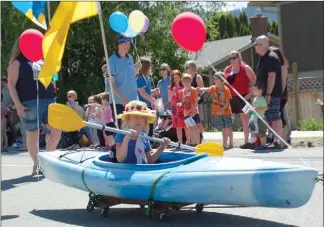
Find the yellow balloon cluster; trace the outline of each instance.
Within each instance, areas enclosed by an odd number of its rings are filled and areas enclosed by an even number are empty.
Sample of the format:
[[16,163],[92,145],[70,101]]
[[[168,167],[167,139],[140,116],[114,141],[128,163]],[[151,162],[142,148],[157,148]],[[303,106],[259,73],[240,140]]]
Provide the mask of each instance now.
[[145,17],[144,13],[139,10],[135,10],[130,13],[129,18],[128,20],[131,27],[134,32],[141,32],[145,25],[145,21],[146,15]]

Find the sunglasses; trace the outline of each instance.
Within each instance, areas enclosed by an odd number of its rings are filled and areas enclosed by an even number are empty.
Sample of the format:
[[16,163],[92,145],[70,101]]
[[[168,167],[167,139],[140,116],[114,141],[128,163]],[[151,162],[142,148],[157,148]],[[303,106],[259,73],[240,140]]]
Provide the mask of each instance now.
[[254,45],[255,47],[258,46],[263,45],[259,43],[255,43]]
[[228,59],[232,60],[236,60],[237,59],[236,55],[235,57],[231,57]]
[[73,95],[68,95],[67,98],[69,98],[73,97]]
[[166,68],[161,68],[160,71],[168,70]]

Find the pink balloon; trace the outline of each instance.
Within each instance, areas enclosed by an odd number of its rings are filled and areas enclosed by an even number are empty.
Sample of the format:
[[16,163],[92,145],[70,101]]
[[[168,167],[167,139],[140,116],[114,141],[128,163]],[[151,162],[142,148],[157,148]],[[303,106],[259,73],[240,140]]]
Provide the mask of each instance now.
[[148,29],[150,24],[149,19],[146,15],[145,17],[145,23],[143,29],[139,32],[142,34],[144,34]]
[[33,62],[40,61],[43,57],[42,47],[42,43],[44,36],[41,32],[35,29],[26,29],[21,35],[19,39],[19,47],[24,56],[29,60]]
[[182,48],[188,51],[196,52],[200,50],[203,46],[206,40],[206,27],[203,20],[197,15],[191,12],[185,12],[178,15],[174,20],[172,24],[172,36],[176,43]]

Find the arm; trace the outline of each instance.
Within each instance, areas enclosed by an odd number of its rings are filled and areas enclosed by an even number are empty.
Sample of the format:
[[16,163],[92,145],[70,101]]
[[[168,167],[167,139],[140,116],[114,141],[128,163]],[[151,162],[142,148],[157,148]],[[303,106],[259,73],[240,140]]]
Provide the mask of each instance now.
[[15,61],[11,63],[8,69],[8,87],[9,93],[11,97],[13,102],[17,109],[18,108],[22,106],[22,105],[19,99],[16,88],[16,84],[18,80],[20,63],[17,61]]
[[[245,68],[246,74],[248,77],[250,81],[250,85],[251,85],[255,84],[256,80],[256,76],[254,72],[250,66],[246,65]],[[252,92],[250,91],[245,97],[244,96],[245,100],[250,100],[252,96]]]
[[171,103],[172,101],[172,95],[173,97],[172,91],[168,89],[168,102]]
[[266,94],[271,94],[275,84],[276,77],[276,73],[274,72],[269,72],[268,75],[267,86],[266,90]]
[[130,138],[127,134],[127,137],[126,135],[121,143],[116,143],[116,157],[118,161],[118,162],[123,163],[125,160],[127,156],[128,150],[128,144],[130,140]]
[[266,107],[258,107],[254,109],[255,111],[260,112],[264,112],[268,110],[268,108]]
[[167,145],[161,144],[157,150],[153,152],[147,152],[146,155],[147,160],[149,164],[153,164],[156,163],[156,162],[159,158],[161,154],[165,150],[166,146]]
[[114,76],[110,76],[109,83],[110,81],[114,92],[114,94],[115,94],[120,98],[123,103],[124,107],[125,106],[128,100],[126,100],[126,99],[118,89],[115,84],[115,78]]
[[198,87],[197,90],[199,92],[209,92],[209,89],[211,88],[202,87]]
[[287,65],[283,65],[282,67],[281,65],[282,79],[282,91],[284,91],[287,83],[288,72],[288,68]]
[[194,104],[193,105],[191,117],[195,116],[197,113],[198,102],[198,98],[197,96],[194,100]]
[[224,104],[222,108],[221,108],[219,112],[222,113],[224,112],[226,108],[230,105],[230,101],[228,99]]
[[198,74],[196,78],[196,80],[198,87],[202,88],[203,86],[204,88],[204,83],[201,75]]
[[139,93],[142,97],[148,101],[153,104],[155,101],[152,96],[146,93],[144,87],[141,87],[137,89]]

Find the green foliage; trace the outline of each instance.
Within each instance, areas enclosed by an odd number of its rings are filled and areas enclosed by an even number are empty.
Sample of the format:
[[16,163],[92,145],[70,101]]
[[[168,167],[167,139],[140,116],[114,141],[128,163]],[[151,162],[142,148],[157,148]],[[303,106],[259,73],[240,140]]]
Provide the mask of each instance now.
[[323,119],[319,119],[310,118],[303,120],[299,121],[299,126],[300,131],[320,131],[324,130],[324,128]]

